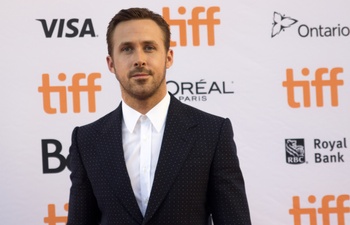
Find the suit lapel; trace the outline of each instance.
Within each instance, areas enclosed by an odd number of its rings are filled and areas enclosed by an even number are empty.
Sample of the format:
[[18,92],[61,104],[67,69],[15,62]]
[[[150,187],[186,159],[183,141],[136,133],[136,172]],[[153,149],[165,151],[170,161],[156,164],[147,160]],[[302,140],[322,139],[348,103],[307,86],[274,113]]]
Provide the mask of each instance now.
[[[121,104],[120,106],[110,115],[105,123],[99,139],[100,142],[96,145],[98,149],[97,153],[99,158],[103,173],[106,177],[108,182],[111,186],[120,202],[136,221],[140,224],[142,223],[143,217],[138,206],[136,199],[133,192],[129,176],[127,170],[125,162],[122,141],[122,130],[121,132],[122,115]],[[98,146],[109,146],[103,149]]]
[[[156,170],[151,193],[143,224],[146,224],[151,218],[157,210],[165,198],[184,163],[194,141],[193,135],[194,133],[194,129],[190,129],[197,125],[195,121],[188,116],[187,116],[182,103],[174,97],[172,96],[168,112],[162,145]],[[171,169],[169,169],[169,165],[171,165]]]

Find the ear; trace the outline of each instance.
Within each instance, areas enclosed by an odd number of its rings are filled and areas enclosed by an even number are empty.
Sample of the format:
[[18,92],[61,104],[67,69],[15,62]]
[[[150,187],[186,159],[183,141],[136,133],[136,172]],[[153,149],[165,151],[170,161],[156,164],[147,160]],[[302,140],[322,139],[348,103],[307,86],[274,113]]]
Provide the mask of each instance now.
[[106,58],[107,64],[109,71],[115,74],[114,62],[113,61],[112,57],[108,55]]
[[174,58],[173,54],[173,50],[171,49],[169,49],[167,53],[166,62],[166,67],[167,69],[171,67],[173,63],[173,56]]

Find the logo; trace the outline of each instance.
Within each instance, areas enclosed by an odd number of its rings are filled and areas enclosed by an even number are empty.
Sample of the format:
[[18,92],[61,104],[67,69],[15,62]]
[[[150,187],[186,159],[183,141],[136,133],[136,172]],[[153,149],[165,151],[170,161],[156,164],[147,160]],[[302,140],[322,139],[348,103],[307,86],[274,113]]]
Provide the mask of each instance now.
[[[192,9],[191,18],[177,19],[170,18],[170,11],[169,7],[163,7],[162,12],[163,16],[171,28],[177,27],[179,32],[172,32],[174,33],[178,33],[178,39],[171,41],[170,46],[173,47],[177,46],[179,41],[180,46],[187,46],[188,30],[187,30],[189,25],[191,29],[191,32],[189,32],[192,36],[192,42],[193,46],[201,46],[201,37],[203,37],[200,32],[203,31],[202,27],[206,27],[207,35],[207,42],[208,46],[215,46],[215,25],[220,25],[220,19],[215,18],[213,14],[220,12],[220,8],[218,6],[214,6],[207,9],[204,7],[196,7]],[[178,8],[178,13],[181,15],[186,15],[187,9],[182,6]]]
[[[346,154],[346,150],[348,150],[347,143],[347,138],[343,137],[336,140],[331,140],[313,139],[313,144],[310,143],[306,146],[313,146],[313,149],[308,149],[308,153],[311,153],[311,150],[314,150],[312,158],[314,159],[314,164],[328,164],[343,163],[347,162]],[[286,161],[289,164],[295,164],[310,163],[306,161],[305,162],[306,154],[305,148],[306,144],[304,139],[285,139]]]
[[[325,98],[324,90],[326,86],[330,91],[329,95],[330,101],[331,106],[335,107],[339,106],[338,87],[344,85],[344,81],[338,78],[339,74],[343,73],[343,68],[337,67],[332,69],[324,68],[320,68],[316,69],[313,73],[307,68],[303,68],[300,73],[305,77],[311,76],[313,80],[295,80],[294,74],[294,70],[289,67],[286,71],[286,80],[282,82],[282,86],[286,88],[287,92],[287,97],[288,105],[292,108],[301,108],[301,101],[304,107],[311,107],[311,96],[315,96],[316,103],[317,107],[324,107],[324,96]],[[297,88],[301,89],[301,93],[298,95],[295,93]],[[297,101],[296,96],[302,96],[301,100]],[[314,95],[311,94],[311,91],[314,91]]]
[[277,12],[274,12],[273,17],[273,24],[271,36],[272,38],[279,34],[281,31],[285,31],[285,29],[290,27],[299,21],[290,17],[288,17]]
[[42,159],[43,173],[46,174],[59,173],[63,171],[66,167],[70,170],[70,166],[69,164],[70,160],[70,156],[69,154],[66,158],[65,156],[61,154],[62,148],[63,150],[62,145],[60,141],[53,139],[43,139],[42,141],[41,139],[42,155]]
[[[319,149],[322,153],[315,153],[315,163],[343,163],[345,162],[344,158],[344,154],[341,154],[340,150],[347,149],[347,140],[348,139],[344,138],[339,140],[326,141],[318,139],[314,139],[314,148],[315,150]],[[330,152],[334,152],[331,154],[327,154],[327,150]],[[338,151],[335,155],[335,149],[338,149]]]
[[[65,225],[67,222],[67,216],[57,216],[56,213],[56,208],[55,204],[49,204],[48,207],[48,213],[47,217],[44,217],[44,223],[50,225],[55,225],[64,223]],[[68,203],[66,203],[63,208],[64,208],[65,211],[68,212]]]
[[[212,81],[214,82],[207,82],[203,79],[199,80],[201,81],[195,82],[178,82],[171,80],[167,81],[168,91],[177,97],[181,101],[188,102],[192,102],[207,101],[209,95],[215,94],[234,94],[231,84],[224,81],[220,82]],[[230,83],[233,84],[233,82]]]
[[303,24],[299,26],[298,31],[299,36],[304,38],[309,37],[319,37],[323,38],[324,37],[344,37],[349,36],[350,32],[350,28],[346,26],[344,26],[344,27],[339,24],[335,26],[331,27],[325,27],[321,25],[320,25],[316,27],[310,27],[307,25]]
[[305,163],[305,143],[304,139],[286,139],[285,142],[286,158],[286,162],[289,164],[300,164]]
[[54,20],[48,22],[47,20],[43,19],[35,19],[41,23],[44,33],[45,37],[48,38],[56,37],[59,38],[65,37],[66,38],[72,38],[79,37],[81,38],[87,36],[96,37],[96,36],[91,17],[84,20],[80,20],[77,18],[67,19],[52,19]]
[[[342,37],[348,37],[350,34],[350,26],[344,26],[339,23],[335,25],[331,26],[325,26],[321,24],[313,25],[308,25],[304,23],[298,26],[298,33],[299,37],[306,38],[319,38]],[[297,23],[299,21],[291,17],[288,17],[277,12],[273,12],[273,23],[271,36],[272,38],[276,36],[286,29]]]
[[[345,222],[350,220],[345,219],[347,215],[350,211],[349,203],[350,197],[349,195],[341,195],[337,197],[333,195],[327,195],[323,196],[321,201],[317,202],[317,198],[313,195],[308,196],[308,203],[313,204],[317,204],[321,207],[313,206],[313,205],[306,207],[301,208],[300,197],[298,196],[293,196],[293,207],[289,210],[289,214],[293,216],[294,221],[294,225],[329,225],[333,224],[342,225],[346,225],[350,224]],[[316,215],[320,215],[321,221],[317,219],[319,217]],[[347,206],[344,204],[347,203]]]
[[[96,99],[95,94],[97,91],[101,91],[101,86],[95,84],[95,80],[101,78],[101,73],[92,73],[88,75],[81,73],[77,73],[72,76],[72,81],[70,86],[62,85],[52,85],[50,82],[50,74],[42,74],[42,86],[38,86],[38,92],[42,93],[43,99],[43,107],[45,112],[49,114],[57,114],[57,108],[52,106],[52,94],[58,94],[58,102],[60,113],[67,113],[68,110],[67,105],[67,98],[70,97],[72,98],[73,106],[73,113],[80,113],[81,109],[81,102],[80,95],[83,91],[87,93],[88,103],[88,112],[96,112]],[[65,73],[60,73],[57,77],[60,82],[66,81],[67,77]],[[86,79],[86,84],[84,85],[79,82]],[[67,95],[71,92],[71,96]]]

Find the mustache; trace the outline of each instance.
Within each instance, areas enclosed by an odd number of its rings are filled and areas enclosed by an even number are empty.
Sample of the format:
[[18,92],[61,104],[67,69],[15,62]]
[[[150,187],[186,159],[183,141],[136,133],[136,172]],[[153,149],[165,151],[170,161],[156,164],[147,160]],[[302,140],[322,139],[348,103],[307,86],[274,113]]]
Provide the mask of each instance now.
[[128,75],[130,77],[131,77],[135,74],[137,73],[141,73],[145,74],[152,75],[154,74],[152,70],[147,69],[143,68],[136,68],[132,70],[131,70]]

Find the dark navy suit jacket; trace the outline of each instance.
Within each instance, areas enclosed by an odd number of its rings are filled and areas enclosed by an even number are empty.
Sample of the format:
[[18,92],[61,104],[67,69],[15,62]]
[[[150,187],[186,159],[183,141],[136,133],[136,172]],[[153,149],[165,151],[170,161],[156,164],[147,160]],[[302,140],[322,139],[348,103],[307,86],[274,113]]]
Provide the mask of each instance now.
[[184,104],[171,95],[171,98],[164,134],[158,163],[147,209],[144,218],[140,211],[132,189],[124,158],[121,127],[122,117],[121,105],[115,110],[93,123],[74,129],[72,136],[72,144],[70,148],[70,160],[72,185],[70,191],[68,225],[161,225],[201,225],[208,224],[208,218],[211,213],[215,225],[251,225],[250,218],[243,177],[240,169],[230,120],[214,116]]

